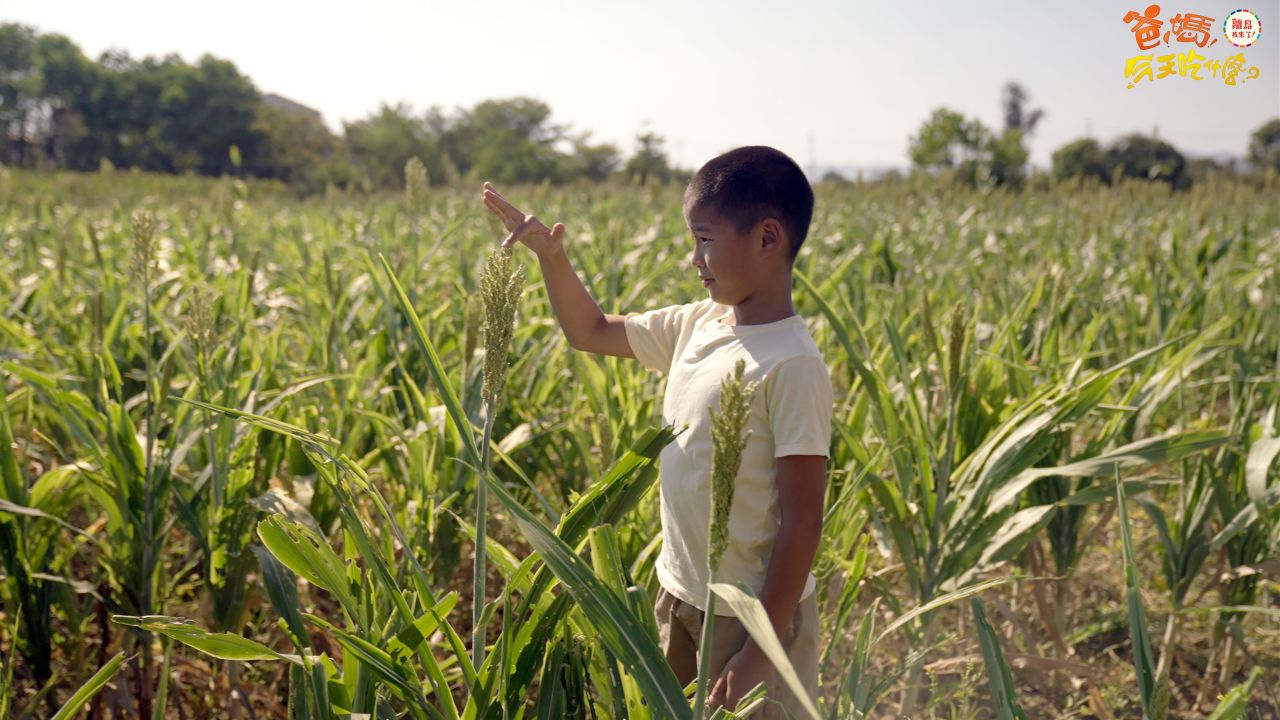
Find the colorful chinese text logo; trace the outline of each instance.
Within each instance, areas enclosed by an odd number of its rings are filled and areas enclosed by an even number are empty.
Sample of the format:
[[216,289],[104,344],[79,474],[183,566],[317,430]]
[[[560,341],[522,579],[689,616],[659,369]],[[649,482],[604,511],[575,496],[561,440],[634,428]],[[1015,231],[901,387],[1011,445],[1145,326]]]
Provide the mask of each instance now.
[[1177,14],[1170,21],[1168,29],[1161,34],[1163,21],[1158,19],[1161,9],[1159,5],[1153,3],[1141,14],[1131,10],[1123,17],[1126,24],[1133,24],[1131,29],[1140,50],[1150,50],[1158,46],[1163,38],[1165,45],[1169,44],[1171,35],[1175,36],[1178,42],[1195,44],[1202,49],[1217,43],[1217,38],[1210,38],[1213,18],[1193,13]]
[[1256,14],[1246,9],[1238,9],[1229,14],[1223,23],[1223,33],[1227,40],[1237,47],[1249,47],[1259,40],[1261,32],[1261,24]]
[[[1188,46],[1183,52],[1153,53],[1134,55],[1126,60],[1124,76],[1128,81],[1128,89],[1133,89],[1144,81],[1151,82],[1173,76],[1199,81],[1211,78],[1233,87],[1259,77],[1261,69],[1247,65],[1243,52],[1220,59],[1207,57]],[[1173,42],[1205,49],[1217,44],[1218,39],[1211,36],[1216,18],[1194,13],[1177,13],[1168,21],[1168,28],[1160,17],[1161,9],[1158,4],[1151,4],[1141,13],[1130,10],[1123,17],[1139,50],[1150,51],[1164,45],[1170,48]],[[1225,26],[1228,40],[1239,47],[1246,36],[1231,37],[1232,18],[1237,19],[1243,31],[1247,21],[1253,33],[1247,44],[1255,43],[1261,28],[1255,15],[1247,10],[1236,10],[1228,18]]]

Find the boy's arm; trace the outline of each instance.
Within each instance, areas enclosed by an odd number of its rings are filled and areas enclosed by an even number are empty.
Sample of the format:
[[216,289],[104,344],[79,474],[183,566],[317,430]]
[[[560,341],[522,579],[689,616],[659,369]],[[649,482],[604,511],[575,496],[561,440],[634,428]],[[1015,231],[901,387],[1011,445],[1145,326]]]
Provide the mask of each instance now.
[[[827,457],[820,455],[792,455],[777,458],[777,482],[780,522],[760,598],[780,639],[785,637],[807,580],[821,538]],[[754,641],[749,640],[747,645],[754,648]]]
[[578,350],[621,357],[635,358],[626,334],[623,316],[603,313],[581,282],[568,259],[563,246],[564,226],[558,223],[550,229],[535,216],[523,214],[486,182],[483,195],[485,205],[502,220],[510,235],[501,243],[505,249],[521,241],[534,252],[538,259],[554,313],[570,345]]
[[553,310],[570,345],[576,349],[592,353],[631,358],[635,357],[625,332],[624,315],[604,314],[582,284],[562,247],[537,254]]
[[[777,486],[781,518],[760,598],[779,640],[786,638],[820,542],[823,516],[824,487],[827,457],[820,455],[791,455],[777,458]],[[767,680],[772,672],[772,664],[749,635],[743,648],[727,662],[710,695],[709,706],[713,709],[720,706],[735,707],[742,695],[760,682]]]

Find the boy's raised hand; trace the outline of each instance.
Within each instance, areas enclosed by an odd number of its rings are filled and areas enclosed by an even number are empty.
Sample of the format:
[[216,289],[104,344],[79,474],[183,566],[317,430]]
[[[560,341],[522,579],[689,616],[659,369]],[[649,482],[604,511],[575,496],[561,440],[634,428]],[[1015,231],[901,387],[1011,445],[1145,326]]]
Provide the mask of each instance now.
[[557,223],[550,229],[534,215],[525,215],[495,190],[491,182],[484,182],[483,199],[485,206],[502,221],[509,234],[502,244],[503,249],[511,247],[518,241],[522,242],[536,254],[540,256],[546,252],[560,250],[565,229],[563,224]]

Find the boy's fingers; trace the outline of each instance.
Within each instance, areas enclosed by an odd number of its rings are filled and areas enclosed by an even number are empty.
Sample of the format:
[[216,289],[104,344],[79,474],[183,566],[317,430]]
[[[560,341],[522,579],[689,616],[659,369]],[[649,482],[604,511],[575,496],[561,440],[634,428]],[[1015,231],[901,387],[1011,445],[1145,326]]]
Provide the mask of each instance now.
[[490,197],[485,197],[484,202],[485,206],[501,220],[509,231],[514,230],[522,220],[523,216],[512,212],[502,206]]
[[510,231],[514,228],[514,224],[497,208],[488,202],[484,203],[489,210],[489,211],[495,215],[503,224],[506,229]]
[[491,201],[497,209],[495,211],[506,218],[514,221],[518,221],[524,218],[524,215],[508,201],[496,192],[490,191],[485,194],[486,203]]
[[498,206],[507,218],[512,222],[521,222],[526,218],[525,214],[516,207],[500,194],[495,191],[491,191],[493,200]]
[[501,199],[503,197],[496,189],[491,183],[486,181],[484,186],[484,190],[487,194],[491,194]]
[[502,243],[502,248],[509,248],[514,246],[517,242],[521,240],[521,237],[518,232],[513,230]]
[[523,216],[521,220],[507,223],[509,234],[502,244],[502,248],[508,248],[530,236],[539,236],[546,235],[558,241],[563,237],[565,230],[563,224],[557,223],[554,228],[549,230],[535,215]]
[[485,197],[483,201],[486,207],[510,228],[511,224],[506,214],[500,206],[493,200],[489,197]]
[[534,216],[527,216],[524,220],[515,226],[508,237],[503,243],[503,247],[511,247],[515,242],[520,241],[531,235],[537,234],[539,227],[545,230],[545,226]]

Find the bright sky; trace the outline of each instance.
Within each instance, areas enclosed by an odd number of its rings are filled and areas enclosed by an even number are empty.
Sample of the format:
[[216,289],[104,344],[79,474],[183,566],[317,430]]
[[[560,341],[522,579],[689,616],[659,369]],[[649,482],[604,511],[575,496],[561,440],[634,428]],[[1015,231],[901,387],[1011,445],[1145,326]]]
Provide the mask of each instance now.
[[890,2],[717,0],[624,2],[613,0],[443,2],[226,0],[213,4],[153,0],[2,0],[0,22],[19,22],[67,36],[92,57],[113,46],[137,56],[175,53],[192,62],[205,52],[233,61],[263,92],[275,92],[320,110],[331,127],[369,114],[383,102],[403,101],[420,111],[434,105],[449,110],[490,98],[528,95],[549,103],[554,119],[632,152],[636,133],[646,128],[665,136],[673,160],[692,168],[719,152],[743,144],[773,144],[804,165],[905,166],[908,138],[935,107],[946,106],[1001,128],[1000,93],[1005,81],[1018,80],[1046,115],[1032,140],[1032,162],[1047,166],[1052,150],[1087,133],[1105,143],[1123,133],[1152,131],[1190,155],[1244,155],[1250,132],[1280,113],[1280,0],[1247,0],[1266,29],[1254,47],[1234,49],[1222,35],[1222,22],[1241,0],[1159,0],[1164,28],[1178,12],[1212,16],[1217,44],[1204,49],[1175,41],[1155,54],[1195,50],[1211,61],[1242,53],[1259,78],[1231,88],[1212,76],[1198,82],[1174,75],[1126,89],[1125,60],[1141,52],[1122,18],[1127,10],[1143,11],[1150,0]]

